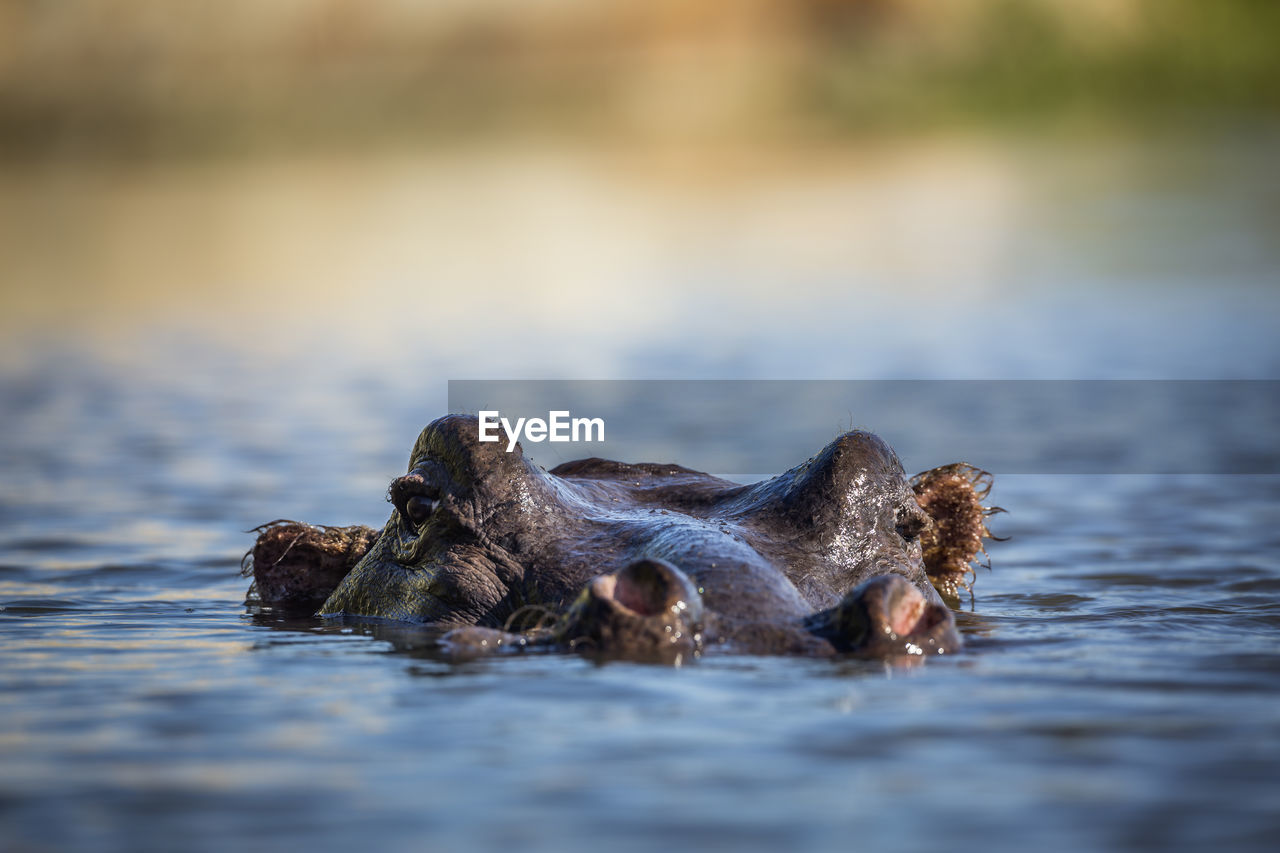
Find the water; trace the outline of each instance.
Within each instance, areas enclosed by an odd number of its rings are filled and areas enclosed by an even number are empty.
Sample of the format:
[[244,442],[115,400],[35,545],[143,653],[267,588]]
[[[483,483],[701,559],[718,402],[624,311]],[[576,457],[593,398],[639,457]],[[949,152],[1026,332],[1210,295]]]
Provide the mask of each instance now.
[[[386,482],[401,471],[416,430],[444,410],[445,378],[524,375],[789,377],[1018,376],[1275,377],[1280,358],[1274,335],[1276,258],[1263,237],[1225,228],[1223,240],[1199,237],[1217,260],[1246,245],[1236,284],[1180,283],[1155,293],[1146,277],[1170,275],[1163,256],[1107,276],[1074,258],[1039,271],[1077,286],[1002,291],[959,320],[986,329],[983,352],[952,361],[927,312],[891,347],[889,333],[833,338],[840,311],[856,333],[883,325],[850,309],[864,291],[829,287],[810,327],[784,323],[795,293],[722,291],[732,323],[674,311],[667,328],[626,322],[587,301],[588,332],[540,315],[468,313],[490,302],[454,294],[453,324],[438,335],[323,337],[313,317],[280,327],[284,342],[264,340],[261,321],[217,319],[203,335],[146,320],[99,333],[11,332],[0,377],[0,757],[0,840],[5,850],[422,849],[594,850],[605,839],[619,847],[936,849],[948,845],[1009,849],[1270,849],[1280,821],[1280,477],[1240,475],[997,475],[998,542],[959,618],[968,652],[909,669],[870,662],[713,657],[677,669],[547,655],[446,665],[412,631],[351,629],[309,620],[279,621],[247,611],[238,566],[254,525],[282,516],[332,524],[382,524]],[[1100,209],[1164,209],[1170,198],[1138,183],[1103,193]],[[1017,216],[1021,247],[1086,240]],[[17,270],[51,270],[29,247]],[[677,285],[652,296],[689,309]],[[1237,180],[1272,205],[1254,174]],[[1204,203],[1219,212],[1237,210],[1211,194]],[[410,321],[391,310],[387,326],[401,331]],[[768,360],[750,345],[763,336]]]
[[[1191,847],[1224,840],[1263,847],[1280,820],[1274,808],[1280,744],[1280,477],[1011,475],[996,482],[1001,515],[992,571],[980,570],[975,603],[958,615],[970,652],[915,668],[763,658],[711,658],[677,670],[552,656],[444,665],[406,631],[362,632],[309,620],[283,622],[247,613],[238,565],[250,525],[284,513],[325,521],[379,522],[382,486],[328,449],[354,428],[343,420],[271,444],[269,424],[248,430],[237,406],[155,399],[154,387],[95,377],[68,399],[68,382],[5,388],[20,423],[42,425],[7,440],[0,602],[0,744],[0,821],[9,849],[219,849],[248,842],[268,848],[376,844],[579,849],[607,836],[637,848],[669,839],[712,847],[843,846],[856,837],[878,847],[932,848],[942,836],[1002,847]],[[169,443],[147,435],[167,410]],[[304,473],[325,452],[324,476]]]

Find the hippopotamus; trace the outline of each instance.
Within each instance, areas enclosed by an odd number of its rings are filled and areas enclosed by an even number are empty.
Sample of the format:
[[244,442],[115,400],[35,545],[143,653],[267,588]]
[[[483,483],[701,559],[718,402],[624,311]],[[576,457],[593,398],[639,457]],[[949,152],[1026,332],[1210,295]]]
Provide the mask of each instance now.
[[961,462],[908,478],[895,452],[875,434],[856,430],[839,436],[811,458],[777,477],[745,486],[673,464],[625,463],[590,457],[543,470],[517,444],[479,442],[477,418],[450,414],[426,426],[413,446],[407,472],[389,484],[390,518],[380,532],[366,527],[321,527],[281,521],[264,525],[246,563],[262,605],[286,611],[318,613],[321,617],[422,623],[444,631],[438,641],[443,652],[458,657],[539,649],[575,650],[610,657],[677,662],[712,652],[889,657],[954,654],[962,645],[948,602],[970,586],[971,564],[991,535],[984,520],[999,508],[982,506],[991,486],[991,475]]

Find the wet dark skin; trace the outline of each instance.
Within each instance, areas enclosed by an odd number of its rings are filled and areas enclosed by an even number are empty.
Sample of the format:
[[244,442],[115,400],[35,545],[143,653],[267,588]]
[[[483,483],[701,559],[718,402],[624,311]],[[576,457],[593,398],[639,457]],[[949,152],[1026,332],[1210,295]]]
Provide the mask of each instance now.
[[321,616],[406,621],[452,627],[441,640],[444,651],[458,657],[537,648],[566,649],[637,660],[678,661],[716,650],[755,654],[922,656],[955,653],[962,644],[939,588],[950,597],[967,584],[970,563],[983,548],[989,477],[965,465],[945,466],[908,480],[896,456],[886,443],[866,431],[843,434],[808,461],[772,479],[746,487],[671,464],[629,464],[589,458],[545,471],[505,442],[479,443],[476,418],[451,414],[428,425],[415,443],[407,473],[390,484],[391,517],[380,533],[364,528],[319,528],[282,522],[264,526],[250,561],[262,603],[284,610],[312,609],[325,594]]

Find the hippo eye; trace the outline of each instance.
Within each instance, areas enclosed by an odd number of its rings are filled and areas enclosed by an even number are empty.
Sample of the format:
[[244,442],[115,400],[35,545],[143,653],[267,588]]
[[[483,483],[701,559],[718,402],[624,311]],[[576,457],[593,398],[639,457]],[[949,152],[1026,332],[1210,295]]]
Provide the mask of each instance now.
[[928,522],[922,511],[913,511],[900,507],[895,513],[895,530],[902,539],[909,543],[915,541],[926,526]]
[[414,525],[421,525],[428,519],[440,502],[420,495],[411,496],[405,503],[404,514]]
[[419,526],[427,520],[438,506],[442,495],[439,489],[419,475],[413,474],[394,480],[389,489],[388,498],[403,517],[415,526]]

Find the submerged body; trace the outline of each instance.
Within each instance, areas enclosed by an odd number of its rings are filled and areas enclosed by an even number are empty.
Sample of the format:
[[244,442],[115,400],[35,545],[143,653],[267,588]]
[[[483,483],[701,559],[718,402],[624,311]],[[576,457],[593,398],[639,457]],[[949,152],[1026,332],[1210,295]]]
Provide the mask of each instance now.
[[[777,477],[746,487],[674,465],[621,463],[598,459],[570,462],[547,472],[526,459],[521,448],[479,442],[476,418],[449,415],[428,425],[413,447],[408,473],[391,484],[392,515],[376,540],[367,528],[322,531],[353,565],[320,607],[321,615],[387,619],[455,626],[443,643],[458,655],[545,644],[633,658],[668,659],[715,648],[750,653],[917,655],[952,652],[961,645],[952,617],[936,588],[953,595],[986,535],[980,473],[963,465],[934,470],[909,483],[893,450],[871,433],[853,432],[839,437],[812,459]],[[253,555],[259,590],[281,586],[271,581],[282,565],[305,568],[310,538],[284,525],[265,528]],[[536,629],[515,634],[530,612],[540,615]],[[932,503],[949,514],[937,523],[924,509]],[[306,599],[328,592],[332,574]],[[338,545],[357,537],[363,545],[345,551]]]

